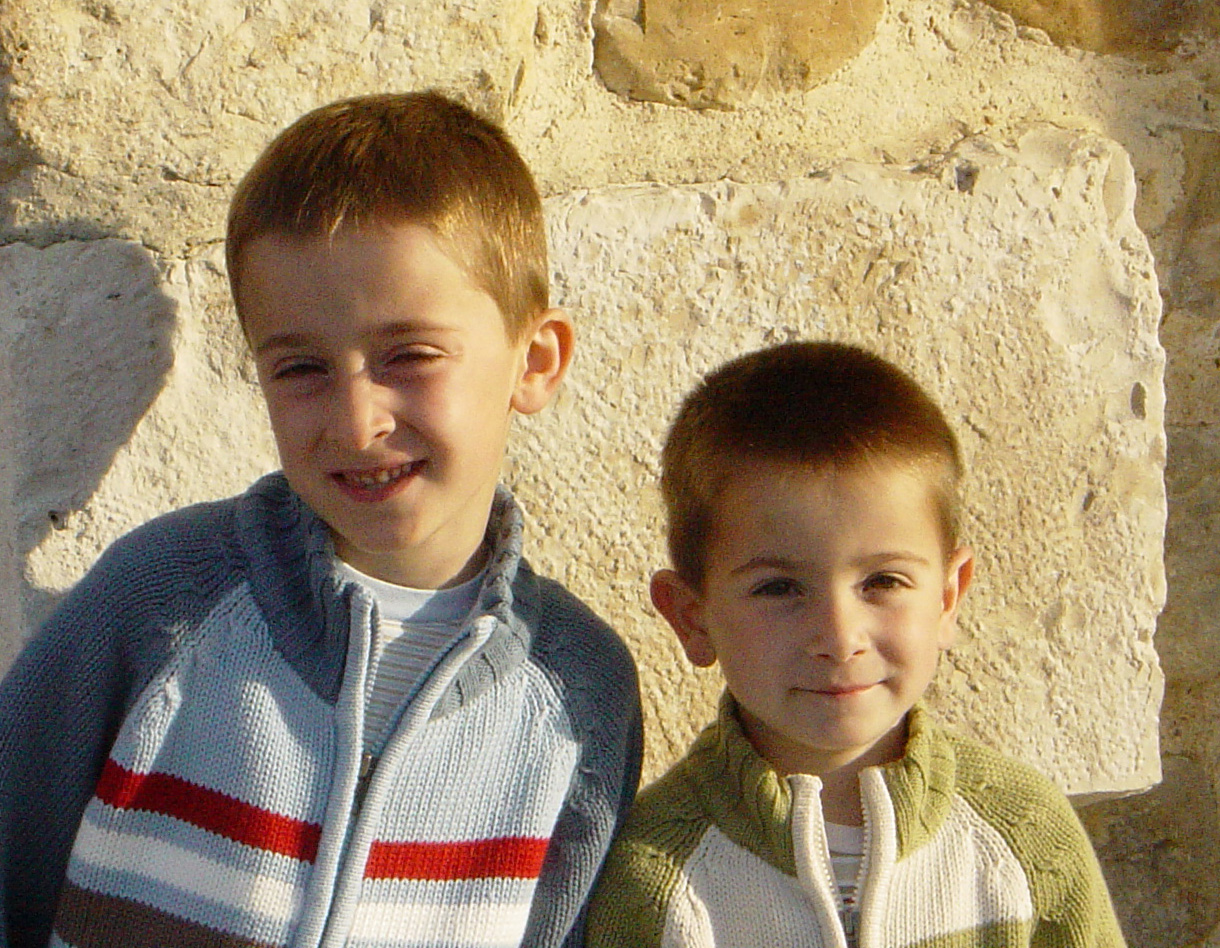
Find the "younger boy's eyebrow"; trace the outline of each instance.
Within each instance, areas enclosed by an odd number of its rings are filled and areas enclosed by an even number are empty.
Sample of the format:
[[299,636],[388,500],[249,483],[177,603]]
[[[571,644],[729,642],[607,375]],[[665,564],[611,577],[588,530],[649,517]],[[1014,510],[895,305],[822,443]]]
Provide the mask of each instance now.
[[910,551],[900,551],[886,551],[861,557],[857,562],[861,566],[883,565],[887,563],[900,562],[905,562],[923,566],[929,565],[932,561],[924,555]]
[[[737,575],[759,569],[771,569],[791,571],[810,568],[807,561],[793,559],[782,555],[758,555],[731,570],[729,575]],[[852,562],[856,567],[873,568],[891,563],[909,563],[921,566],[927,566],[932,562],[928,557],[911,551],[885,551],[860,557]]]
[[796,570],[804,565],[802,561],[793,560],[787,557],[776,555],[760,555],[752,558],[731,570],[730,575],[736,575],[759,569]]

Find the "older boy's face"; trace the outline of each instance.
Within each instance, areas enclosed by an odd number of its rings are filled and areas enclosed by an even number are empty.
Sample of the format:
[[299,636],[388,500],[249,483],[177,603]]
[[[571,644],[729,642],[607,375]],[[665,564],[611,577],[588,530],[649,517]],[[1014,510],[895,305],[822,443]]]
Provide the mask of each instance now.
[[861,468],[837,472],[763,463],[732,478],[717,504],[703,592],[690,594],[686,632],[678,628],[688,655],[699,665],[719,661],[729,689],[737,700],[744,729],[759,752],[782,772],[827,773],[849,763],[878,764],[902,755],[906,714],[934,677],[940,651],[952,643],[957,602],[971,576],[970,551],[956,551],[946,562],[927,478],[900,468]]
[[338,555],[365,573],[404,585],[429,589],[463,579],[476,568],[513,409],[532,411],[541,406],[521,401],[530,344],[529,332],[518,344],[509,341],[498,306],[440,248],[431,231],[415,224],[340,232],[334,239],[267,236],[254,240],[245,252],[240,293],[244,327],[255,358],[284,470],[291,485],[331,528]]

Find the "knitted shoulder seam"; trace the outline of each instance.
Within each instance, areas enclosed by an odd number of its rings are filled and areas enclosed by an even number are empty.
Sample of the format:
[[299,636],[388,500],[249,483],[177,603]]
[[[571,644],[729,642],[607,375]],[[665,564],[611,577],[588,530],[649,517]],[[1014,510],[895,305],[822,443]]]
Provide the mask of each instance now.
[[953,740],[959,760],[958,791],[963,800],[1001,835],[1020,864],[1028,882],[1035,915],[1050,937],[1036,943],[1075,945],[1122,945],[1105,884],[1089,841],[1066,796],[1040,772],[973,741],[955,736]]
[[672,899],[683,881],[686,865],[712,825],[695,798],[682,767],[684,761],[640,794],[621,834],[615,839],[590,907],[588,930],[590,948],[627,948],[631,946],[655,946],[661,943]]

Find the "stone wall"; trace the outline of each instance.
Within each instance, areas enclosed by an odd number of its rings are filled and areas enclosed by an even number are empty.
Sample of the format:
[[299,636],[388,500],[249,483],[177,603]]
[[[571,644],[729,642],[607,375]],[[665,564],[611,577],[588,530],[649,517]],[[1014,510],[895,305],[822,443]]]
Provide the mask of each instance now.
[[777,0],[709,5],[686,0],[479,0],[433,5],[269,0],[8,0],[0,20],[0,665],[103,547],[132,526],[172,506],[235,492],[276,462],[255,386],[226,300],[220,239],[230,188],[272,134],[306,108],[347,94],[439,85],[507,124],[547,194],[555,297],[576,316],[581,350],[555,407],[518,428],[506,474],[530,510],[529,555],[615,621],[639,658],[648,716],[650,776],[670,761],[708,714],[717,678],[691,671],[646,603],[645,578],[663,560],[655,482],[657,446],[679,396],[702,372],[743,349],[782,339],[823,335],[866,343],[903,362],[940,398],[962,438],[970,469],[967,529],[981,556],[960,645],[950,653],[932,695],[942,716],[1036,763],[1069,790],[1091,796],[1155,789],[1083,807],[1133,945],[1220,945],[1220,619],[1220,425],[1220,14],[1211,0]]

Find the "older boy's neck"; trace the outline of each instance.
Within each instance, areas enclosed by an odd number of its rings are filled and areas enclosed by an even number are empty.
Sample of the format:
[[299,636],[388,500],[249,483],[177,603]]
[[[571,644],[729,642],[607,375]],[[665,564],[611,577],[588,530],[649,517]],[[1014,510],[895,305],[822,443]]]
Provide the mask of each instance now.
[[400,558],[393,556],[381,556],[348,547],[340,541],[336,541],[336,553],[340,559],[358,571],[381,581],[413,589],[442,589],[457,586],[477,576],[487,563],[489,555],[489,546],[485,539],[463,563],[447,564],[432,562],[415,564],[403,562]]

